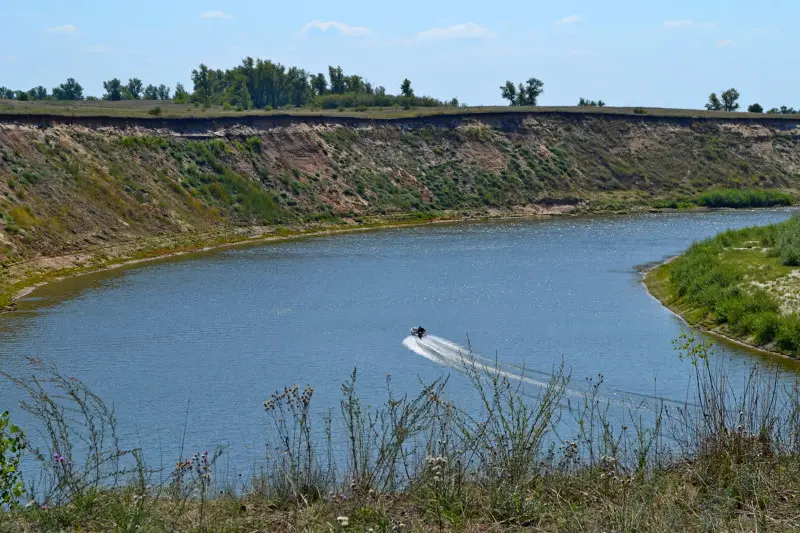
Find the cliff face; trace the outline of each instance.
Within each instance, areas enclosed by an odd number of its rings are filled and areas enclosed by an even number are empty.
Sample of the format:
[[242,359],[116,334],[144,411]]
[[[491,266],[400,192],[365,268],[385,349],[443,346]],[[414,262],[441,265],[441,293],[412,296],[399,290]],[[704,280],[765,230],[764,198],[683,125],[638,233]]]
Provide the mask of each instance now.
[[509,114],[428,117],[383,121],[328,117],[250,117],[215,119],[156,119],[33,117],[0,118],[0,256],[6,266],[35,258],[61,256],[157,236],[188,235],[207,232],[234,232],[237,228],[357,219],[362,216],[450,210],[486,211],[549,205],[577,205],[590,208],[628,207],[717,187],[800,188],[800,123],[788,121],[646,117],[604,115],[515,113]]

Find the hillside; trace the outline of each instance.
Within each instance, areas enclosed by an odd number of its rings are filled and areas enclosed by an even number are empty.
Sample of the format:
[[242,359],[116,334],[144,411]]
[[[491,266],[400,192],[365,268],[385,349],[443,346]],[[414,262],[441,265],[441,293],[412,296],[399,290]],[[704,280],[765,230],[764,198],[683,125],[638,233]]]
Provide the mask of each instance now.
[[661,205],[715,188],[779,189],[794,194],[800,187],[800,120],[772,117],[731,117],[635,115],[607,109],[601,112],[482,112],[463,110],[459,113],[393,118],[274,114],[223,116],[213,118],[76,115],[0,114],[0,247],[3,268],[0,290],[7,298],[14,284],[66,269],[95,267],[113,260],[150,255],[282,231],[412,218],[422,219],[453,215],[621,210]]

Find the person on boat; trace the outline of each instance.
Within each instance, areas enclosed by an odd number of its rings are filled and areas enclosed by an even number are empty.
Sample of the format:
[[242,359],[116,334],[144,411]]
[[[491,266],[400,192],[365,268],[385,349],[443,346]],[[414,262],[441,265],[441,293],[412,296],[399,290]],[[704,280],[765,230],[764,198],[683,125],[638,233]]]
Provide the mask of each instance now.
[[422,326],[418,326],[416,329],[416,335],[421,339],[425,335],[426,331]]

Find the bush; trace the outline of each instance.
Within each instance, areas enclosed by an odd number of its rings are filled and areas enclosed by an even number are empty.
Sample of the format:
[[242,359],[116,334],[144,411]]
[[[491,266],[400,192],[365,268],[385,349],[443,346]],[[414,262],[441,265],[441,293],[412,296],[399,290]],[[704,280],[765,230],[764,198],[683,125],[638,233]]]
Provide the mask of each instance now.
[[800,217],[793,215],[788,221],[778,226],[775,235],[775,255],[779,256],[782,263],[788,266],[800,266]]
[[715,208],[724,207],[742,208],[743,207],[762,207],[792,205],[792,197],[788,194],[777,191],[754,189],[719,189],[703,193],[696,197],[695,202],[699,205]]
[[153,116],[160,116],[162,113],[162,108],[158,106],[157,107],[151,108],[147,113]]
[[639,107],[637,107],[632,111],[636,114],[647,114],[647,113],[646,109]]
[[23,485],[19,467],[21,458],[26,445],[24,434],[20,428],[10,423],[8,410],[0,415],[0,512],[6,507],[15,505],[17,501],[23,494]]

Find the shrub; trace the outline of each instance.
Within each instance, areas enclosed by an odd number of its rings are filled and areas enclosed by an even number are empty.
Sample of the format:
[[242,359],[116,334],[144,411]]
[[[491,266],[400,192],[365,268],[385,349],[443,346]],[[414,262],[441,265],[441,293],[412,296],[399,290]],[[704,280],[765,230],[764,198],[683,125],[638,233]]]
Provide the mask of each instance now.
[[775,255],[779,256],[782,263],[788,266],[800,266],[800,217],[793,215],[788,221],[778,226],[775,236]]
[[639,107],[637,107],[632,111],[636,114],[647,114],[647,113],[646,109]]
[[20,428],[9,422],[9,414],[6,410],[0,417],[0,513],[4,507],[14,506],[23,493],[23,485],[19,467],[21,458],[26,445],[24,434]]
[[754,189],[719,189],[703,193],[696,197],[695,202],[699,205],[715,208],[724,207],[732,207],[736,208],[749,207],[763,207],[787,205],[792,205],[792,197],[788,194],[777,191]]
[[160,116],[162,113],[162,108],[159,106],[152,108],[147,113],[153,116]]

